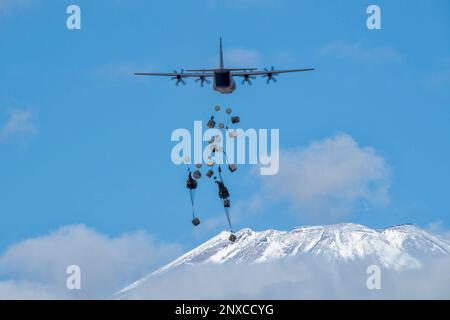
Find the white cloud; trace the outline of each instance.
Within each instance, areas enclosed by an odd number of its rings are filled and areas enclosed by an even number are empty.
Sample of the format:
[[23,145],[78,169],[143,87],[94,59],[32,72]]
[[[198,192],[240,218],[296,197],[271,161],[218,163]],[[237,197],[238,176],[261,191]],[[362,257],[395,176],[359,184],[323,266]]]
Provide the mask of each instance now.
[[[234,67],[238,68],[247,67],[261,67],[264,62],[263,56],[259,50],[248,48],[238,47],[236,48],[225,49],[224,54],[224,62],[226,67]],[[270,60],[272,64],[277,65],[292,66],[296,61],[296,57],[291,53],[287,51],[280,51],[273,56]],[[219,59],[217,54],[212,60],[211,63],[216,64]]]
[[383,158],[371,147],[362,147],[349,135],[343,133],[336,136],[312,143],[308,146],[287,150],[282,150],[280,154],[280,170],[277,175],[261,177],[263,185],[262,192],[266,199],[277,200],[287,199],[296,211],[308,219],[322,223],[335,221],[342,217],[351,213],[355,206],[359,203],[379,205],[385,205],[389,202],[390,169]]
[[0,283],[0,300],[48,300],[60,298],[63,296],[61,295],[56,295],[52,290],[41,284],[23,281],[4,281]]
[[386,47],[382,47],[370,48],[364,47],[362,43],[358,42],[354,43],[349,43],[341,41],[337,41],[329,44],[323,47],[320,51],[321,54],[326,55],[336,55],[342,58],[357,60],[364,62],[369,62],[390,61],[397,62],[401,61],[401,56],[399,52],[393,47],[388,46]]
[[0,127],[0,143],[5,143],[24,142],[34,137],[38,134],[38,130],[34,122],[34,113],[30,110],[12,110],[6,123],[3,127]]
[[0,0],[0,14],[6,13],[11,11],[12,10],[18,9],[23,7],[29,5],[30,1],[28,0]]
[[[382,268],[381,281],[382,291],[369,291],[366,286],[367,275],[366,270],[374,261],[362,260],[350,262],[334,263],[326,259],[305,255],[294,257],[290,257],[269,263],[251,264],[243,264],[201,265],[184,267],[150,279],[142,286],[130,292],[127,298],[134,299],[372,299],[450,299],[450,258],[446,256],[422,260],[422,267],[418,269],[406,269],[400,272]],[[64,227],[46,236],[23,241],[9,248],[0,258],[0,277],[8,279],[0,282],[0,299],[73,299],[77,298],[90,299],[113,298],[114,293],[147,274],[166,262],[180,254],[180,247],[156,242],[151,236],[141,232],[127,234],[114,238],[108,237],[82,225]],[[79,264],[82,271],[82,290],[78,292],[70,292],[65,288],[66,276],[65,271],[68,264]]]
[[157,68],[148,64],[142,63],[141,64],[137,63],[130,63],[122,62],[120,63],[116,63],[104,65],[94,68],[93,72],[95,75],[108,80],[125,80],[129,81],[129,79],[133,76],[135,72],[156,72]]
[[129,292],[125,298],[130,299],[450,299],[450,293],[450,261],[449,256],[427,260],[422,269],[417,269],[399,272],[385,269],[381,269],[381,290],[368,290],[366,284],[368,276],[367,267],[372,264],[371,260],[345,263],[332,263],[328,260],[307,256],[287,258],[276,262],[247,265],[241,264],[206,265],[186,267],[149,279],[147,283],[136,289]]
[[253,67],[259,65],[261,62],[261,54],[257,50],[242,48],[232,48],[228,50],[225,50],[224,55],[226,65],[232,67]]
[[[0,299],[21,298],[110,298],[114,292],[130,282],[146,274],[162,264],[179,255],[181,251],[180,246],[161,243],[157,242],[154,238],[143,232],[127,234],[114,238],[108,237],[82,225],[64,227],[46,236],[25,240],[12,246],[0,256],[0,275],[2,279],[9,279],[0,283]],[[66,289],[66,281],[68,276],[65,271],[69,265],[78,265],[81,269],[81,280],[82,290],[70,291]]]
[[445,228],[445,223],[443,220],[440,220],[436,221],[429,223],[426,229],[429,232],[433,234],[435,234],[449,241],[450,241],[450,232],[449,230]]
[[429,73],[422,78],[422,82],[427,89],[435,90],[437,89],[439,90],[444,89],[447,93],[447,89],[450,83],[450,56],[444,56],[440,58],[435,62],[435,70],[433,73]]

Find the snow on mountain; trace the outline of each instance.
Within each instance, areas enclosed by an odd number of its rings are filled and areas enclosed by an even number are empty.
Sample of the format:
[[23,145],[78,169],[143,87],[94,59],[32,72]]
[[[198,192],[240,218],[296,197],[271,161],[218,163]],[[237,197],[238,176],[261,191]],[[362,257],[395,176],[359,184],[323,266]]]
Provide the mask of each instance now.
[[149,278],[182,266],[210,263],[214,264],[233,263],[260,263],[273,261],[288,256],[311,255],[326,258],[333,262],[347,262],[362,259],[369,259],[388,269],[401,270],[407,268],[420,268],[423,257],[450,254],[450,244],[413,225],[401,225],[379,230],[374,230],[358,224],[340,224],[327,226],[298,227],[291,231],[268,230],[259,232],[248,229],[243,229],[236,233],[237,239],[234,243],[229,241],[229,232],[223,232],[142,279],[132,284],[117,294],[121,295],[145,283]]

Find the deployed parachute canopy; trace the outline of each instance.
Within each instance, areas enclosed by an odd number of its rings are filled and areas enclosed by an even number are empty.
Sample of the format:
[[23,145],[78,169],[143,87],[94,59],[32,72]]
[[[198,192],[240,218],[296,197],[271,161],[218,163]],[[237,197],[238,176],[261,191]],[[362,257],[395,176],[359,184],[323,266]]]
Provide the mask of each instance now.
[[216,124],[215,120],[214,119],[214,115],[213,117],[212,115],[210,119],[207,123],[208,128],[214,128]]

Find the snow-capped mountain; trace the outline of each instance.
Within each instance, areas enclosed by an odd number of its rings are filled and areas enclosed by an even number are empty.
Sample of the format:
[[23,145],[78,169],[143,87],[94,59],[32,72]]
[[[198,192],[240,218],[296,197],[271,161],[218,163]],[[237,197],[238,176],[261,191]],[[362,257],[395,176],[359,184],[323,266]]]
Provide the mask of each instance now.
[[368,259],[388,269],[401,270],[405,268],[419,268],[423,257],[450,254],[450,243],[430,234],[414,225],[401,225],[379,230],[374,230],[358,224],[337,224],[339,225],[302,227],[289,231],[270,230],[258,232],[248,229],[243,229],[236,233],[237,239],[234,243],[229,241],[229,232],[223,232],[170,263],[124,289],[119,292],[120,295],[139,286],[144,283],[150,278],[183,266],[210,263],[214,264],[233,263],[264,263],[290,256],[311,255],[325,258],[333,262],[347,262],[362,259]]

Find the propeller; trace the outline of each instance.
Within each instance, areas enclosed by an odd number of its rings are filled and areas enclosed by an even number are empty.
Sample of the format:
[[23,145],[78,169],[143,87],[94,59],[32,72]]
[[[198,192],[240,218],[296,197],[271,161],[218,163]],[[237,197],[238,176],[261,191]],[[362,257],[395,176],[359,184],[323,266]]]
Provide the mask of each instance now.
[[182,73],[183,75],[184,71],[182,68],[180,72],[178,72],[175,70],[173,71],[175,75],[170,79],[172,80],[176,80],[176,86],[179,86],[180,82],[181,83],[184,85],[186,85],[186,83],[183,78]]
[[204,83],[207,82],[205,83],[210,84],[210,81],[207,79],[206,78],[204,75],[200,75],[198,79],[195,80],[195,82],[199,82],[200,81],[201,88],[202,87],[204,87]]
[[250,74],[246,74],[243,76],[244,78],[242,81],[243,86],[246,82],[248,85],[252,85],[251,79],[255,79],[255,77],[253,76],[248,75]]
[[272,66],[270,70],[269,70],[266,68],[263,69],[267,72],[267,74],[262,76],[263,77],[267,78],[266,83],[268,84],[271,82],[269,81],[277,82],[276,78],[274,78],[273,73],[273,71],[276,69]]

